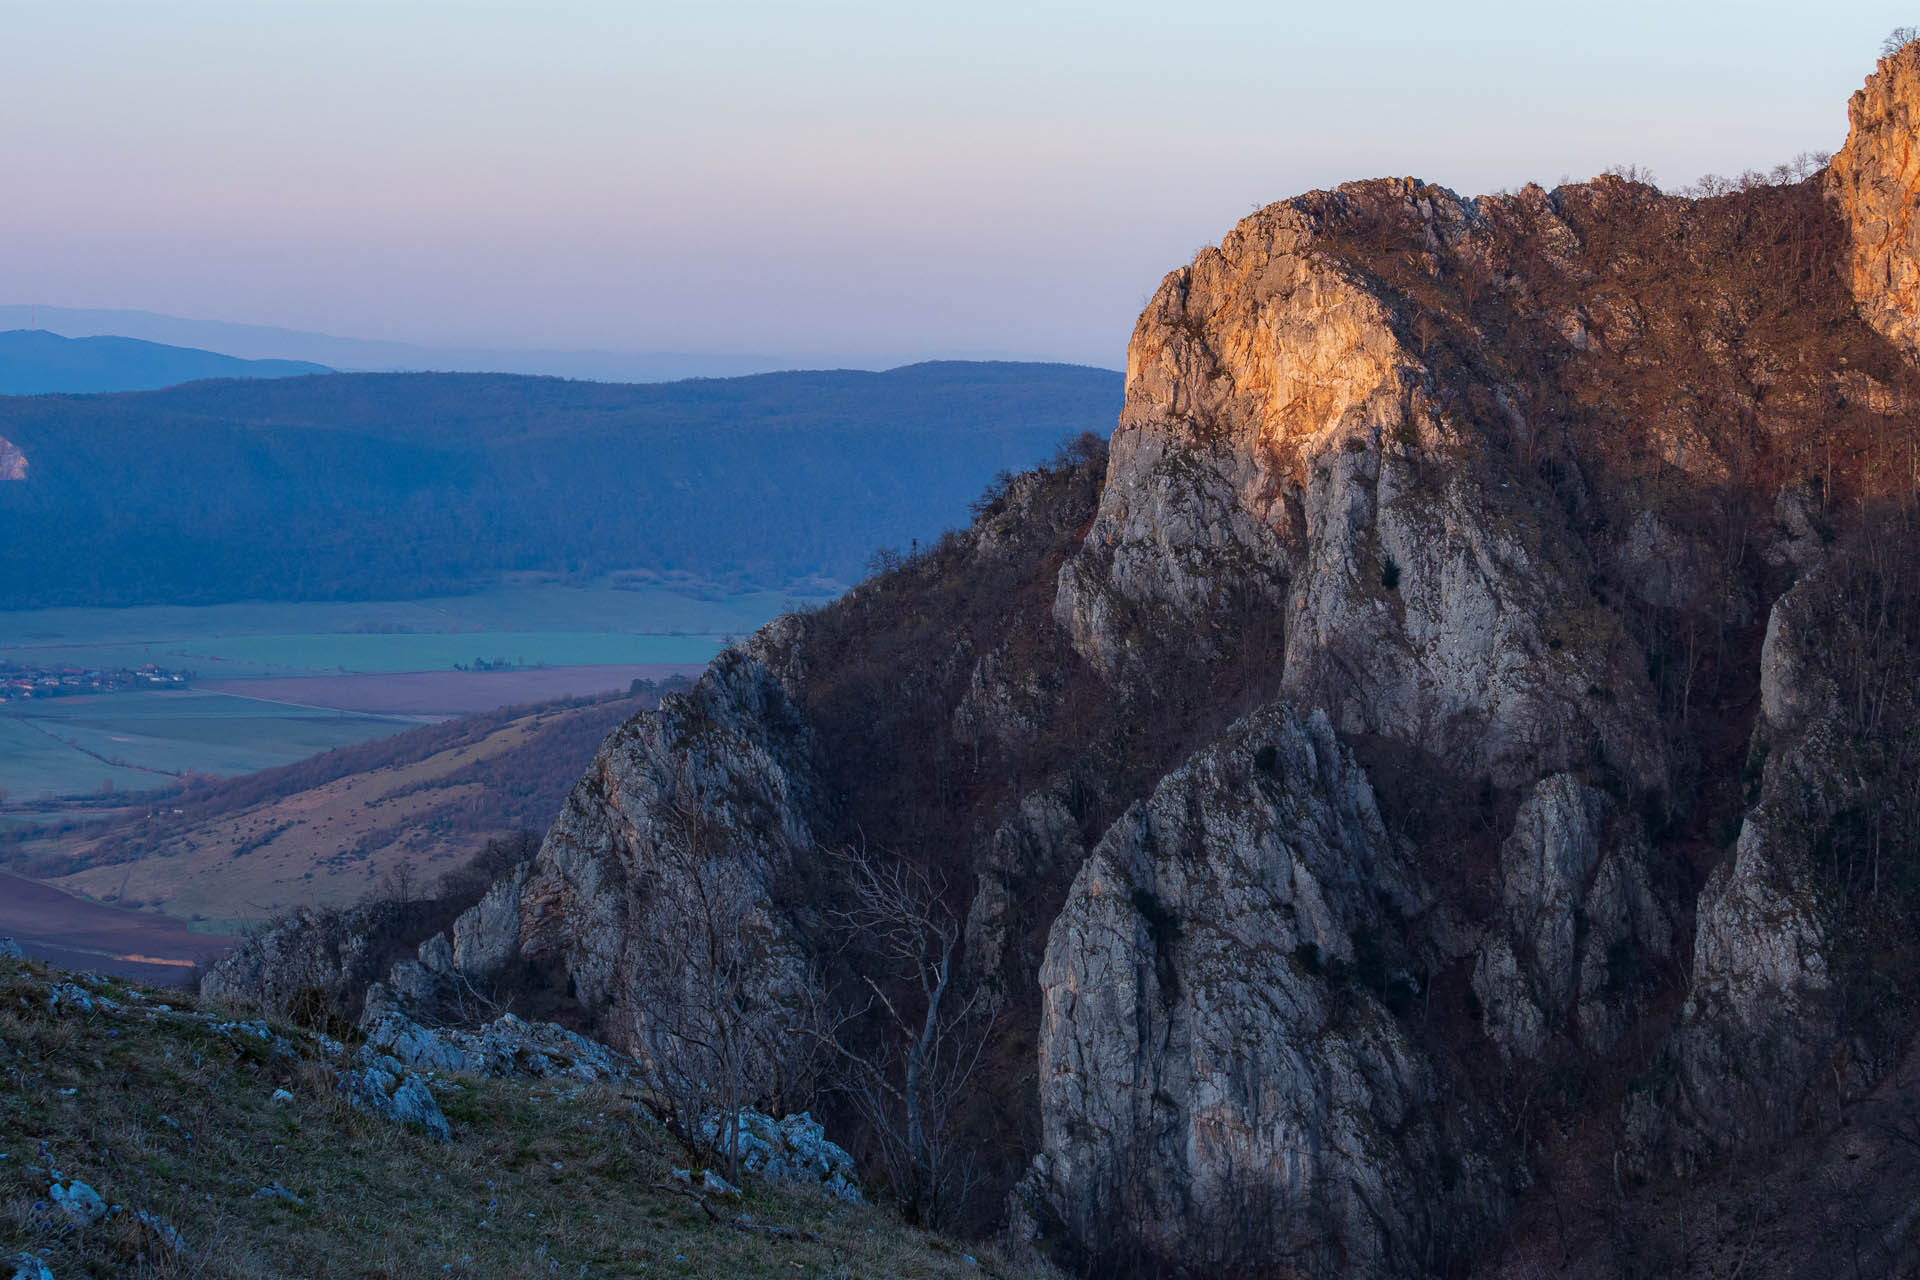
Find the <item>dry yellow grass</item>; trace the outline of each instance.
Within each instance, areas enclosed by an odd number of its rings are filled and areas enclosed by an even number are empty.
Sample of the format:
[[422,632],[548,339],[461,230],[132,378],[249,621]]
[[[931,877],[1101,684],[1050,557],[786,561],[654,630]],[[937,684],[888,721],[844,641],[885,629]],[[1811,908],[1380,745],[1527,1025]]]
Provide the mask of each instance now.
[[[177,993],[141,992],[112,980],[84,984],[126,1004],[119,1014],[49,1009],[48,986],[64,976],[21,962],[0,959],[0,1153],[0,1255],[43,1249],[55,1276],[253,1277],[620,1276],[962,1277],[1030,1275],[983,1251],[907,1228],[883,1208],[843,1205],[813,1190],[753,1184],[735,1212],[812,1238],[795,1239],[710,1221],[692,1201],[653,1190],[684,1157],[626,1090],[535,1081],[466,1080],[434,1084],[455,1138],[443,1144],[344,1106],[334,1094],[329,1057],[317,1037],[283,1026],[284,1050],[245,1033],[223,1032],[216,1016],[181,1008]],[[68,1228],[47,1203],[49,1165],[88,1184],[124,1211],[90,1228]],[[143,1210],[177,1230],[185,1247],[174,1250],[136,1216]],[[303,1201],[254,1197],[257,1190],[277,1184]],[[279,1087],[295,1095],[289,1104],[270,1100]]]

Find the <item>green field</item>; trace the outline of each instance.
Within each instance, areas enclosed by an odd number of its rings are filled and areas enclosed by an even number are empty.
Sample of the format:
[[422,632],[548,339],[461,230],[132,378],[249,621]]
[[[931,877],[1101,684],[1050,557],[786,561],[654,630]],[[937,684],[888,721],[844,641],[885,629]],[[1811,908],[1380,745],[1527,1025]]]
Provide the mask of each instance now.
[[418,721],[302,708],[227,695],[157,691],[98,694],[0,705],[0,783],[12,801],[29,803],[45,797],[96,793],[107,790],[145,790],[165,785],[186,771],[229,776],[291,762],[328,749],[396,732]]
[[48,795],[67,795],[100,791],[110,784],[117,789],[147,789],[163,783],[169,779],[130,769],[109,765],[60,744],[33,724],[12,716],[0,716],[0,786],[6,789],[10,802],[30,801]]
[[[267,603],[116,609],[54,609],[0,613],[0,660],[30,667],[133,668],[150,662],[203,680],[438,671],[484,662],[539,667],[706,663],[730,636],[747,634],[796,602],[775,592],[725,594],[696,586],[628,588],[512,585],[463,596],[396,602]],[[230,776],[297,760],[326,749],[391,733],[419,722],[411,718],[335,711],[190,690],[117,693],[0,703],[0,784],[10,803],[164,786],[186,771]]]
[[135,668],[148,663],[210,679],[342,673],[375,673],[445,670],[482,661],[527,666],[565,666],[649,663],[705,663],[722,647],[719,635],[658,635],[605,632],[512,632],[441,634],[299,634],[217,635],[183,639],[50,645],[0,649],[0,657],[23,665],[95,668]]

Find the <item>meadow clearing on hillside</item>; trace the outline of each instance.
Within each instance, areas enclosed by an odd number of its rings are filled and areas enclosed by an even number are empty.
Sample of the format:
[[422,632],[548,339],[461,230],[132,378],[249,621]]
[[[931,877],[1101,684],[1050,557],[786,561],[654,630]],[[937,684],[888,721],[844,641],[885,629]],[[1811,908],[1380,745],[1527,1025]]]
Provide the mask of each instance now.
[[492,837],[523,829],[543,830],[607,733],[653,699],[622,695],[515,708],[442,722],[225,782],[201,781],[166,794],[155,805],[124,810],[113,820],[89,824],[70,814],[0,843],[0,859],[20,872],[97,901],[158,911],[206,928],[206,920],[237,928],[293,904],[346,905],[404,875],[419,890],[470,858]]

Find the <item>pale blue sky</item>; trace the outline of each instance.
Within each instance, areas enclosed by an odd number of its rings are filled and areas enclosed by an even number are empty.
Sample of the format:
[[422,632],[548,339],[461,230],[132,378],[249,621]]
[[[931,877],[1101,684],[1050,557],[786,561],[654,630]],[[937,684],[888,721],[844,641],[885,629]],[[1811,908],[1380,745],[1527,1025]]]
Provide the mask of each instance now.
[[1410,173],[1469,192],[1588,176],[1611,163],[1640,162],[1670,185],[1841,144],[1847,98],[1870,70],[1887,30],[1920,19],[1920,3],[1480,3],[871,3],[409,2],[0,0],[0,164],[1,302],[132,308],[425,343],[761,353],[808,365],[986,353],[1118,365],[1143,295],[1255,205],[1350,178]]

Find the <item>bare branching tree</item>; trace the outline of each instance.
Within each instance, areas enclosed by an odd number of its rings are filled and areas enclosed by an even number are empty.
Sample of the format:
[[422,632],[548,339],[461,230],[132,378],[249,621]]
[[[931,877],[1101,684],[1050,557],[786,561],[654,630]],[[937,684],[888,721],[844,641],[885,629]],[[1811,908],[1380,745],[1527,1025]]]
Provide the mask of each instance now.
[[1603,173],[1618,177],[1629,183],[1639,184],[1657,188],[1657,183],[1654,172],[1647,166],[1632,163],[1611,165]]
[[1801,151],[1789,161],[1774,165],[1769,171],[1749,169],[1731,177],[1713,173],[1703,174],[1696,182],[1680,189],[1679,194],[1694,199],[1712,198],[1769,187],[1792,185],[1804,181],[1826,167],[1831,162],[1832,154],[1824,151]]
[[860,847],[840,853],[850,904],[834,916],[873,964],[863,978],[868,1000],[843,1021],[833,1042],[849,1069],[845,1089],[873,1134],[900,1207],[911,1221],[933,1225],[952,1222],[979,1180],[975,1162],[959,1131],[961,1104],[990,1039],[999,1008],[989,989],[965,982],[961,970],[965,924],[948,903],[946,880],[935,872]]
[[404,916],[410,914],[419,895],[419,876],[410,860],[403,860],[388,869],[376,890],[369,895],[370,900],[377,898],[395,904]]
[[1920,27],[1904,25],[1892,30],[1884,40],[1881,49],[1881,57],[1891,57],[1909,44],[1920,38]]

